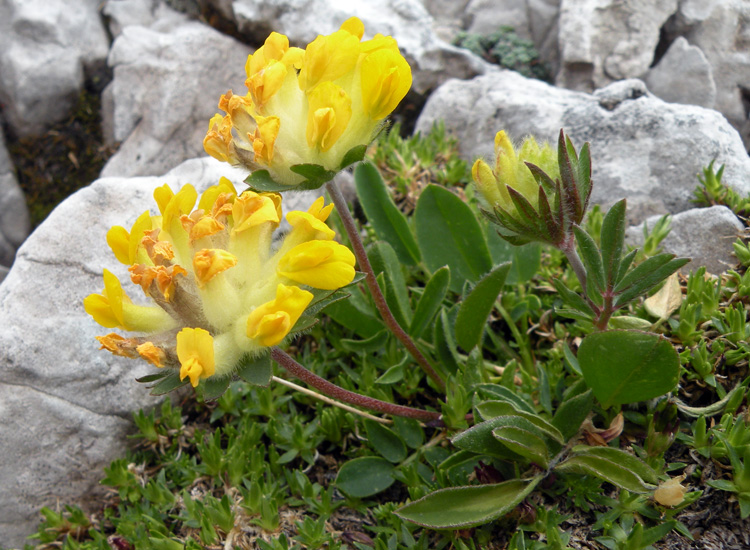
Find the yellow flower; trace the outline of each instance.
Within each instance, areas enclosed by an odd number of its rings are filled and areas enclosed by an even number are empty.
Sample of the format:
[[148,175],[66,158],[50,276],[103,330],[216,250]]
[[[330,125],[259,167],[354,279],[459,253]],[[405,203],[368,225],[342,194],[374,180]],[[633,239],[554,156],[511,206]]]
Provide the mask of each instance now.
[[96,322],[107,328],[120,328],[130,331],[138,331],[149,332],[157,330],[166,330],[174,326],[174,320],[163,310],[157,307],[140,306],[134,305],[124,291],[119,281],[115,275],[105,269],[103,273],[105,287],[101,294],[92,294],[83,300],[85,311],[93,317]]
[[355,258],[352,252],[344,246],[333,241],[314,241],[303,243],[294,247],[281,258],[277,270],[280,275],[298,283],[325,290],[333,290],[349,284],[355,276]]
[[153,196],[162,216],[141,215],[129,232],[123,228],[113,228],[106,237],[119,261],[130,262],[130,278],[156,306],[133,305],[116,276],[104,269],[104,289],[101,294],[92,294],[84,300],[84,308],[101,325],[150,334],[128,338],[114,334],[98,338],[103,348],[116,355],[145,360],[157,367],[178,370],[168,376],[188,380],[194,386],[210,376],[230,376],[248,356],[256,355],[285,339],[313,298],[313,294],[299,286],[308,285],[333,290],[349,283],[354,275],[352,253],[332,240],[336,234],[324,223],[333,208],[320,197],[304,212],[292,212],[287,216],[293,228],[277,246],[273,246],[273,233],[282,218],[281,194],[247,191],[238,196],[230,180],[222,179],[218,185],[209,188],[199,197],[192,186],[186,185],[176,194],[167,185],[156,189]]
[[496,160],[494,170],[483,160],[478,159],[472,167],[472,176],[480,192],[492,208],[498,206],[511,213],[515,208],[506,187],[511,187],[522,195],[535,208],[537,207],[539,185],[526,164],[530,162],[543,170],[554,179],[559,177],[559,171],[556,152],[547,142],[540,146],[533,137],[527,138],[517,152],[508,136],[503,130],[496,134],[495,141]]
[[188,376],[192,386],[197,387],[200,378],[207,378],[213,375],[215,371],[213,338],[209,332],[201,328],[184,328],[176,335],[176,351],[180,364],[180,379],[184,380]]
[[393,111],[409,90],[412,80],[411,70],[393,38],[379,35],[363,43],[364,26],[358,18],[350,18],[333,34],[317,37],[304,50],[289,47],[287,37],[273,32],[261,48],[248,58],[246,68],[248,93],[243,96],[228,92],[220,98],[219,107],[226,115],[217,114],[211,120],[204,144],[205,151],[219,160],[246,167],[251,170],[265,169],[276,182],[292,186],[301,183],[306,178],[290,170],[294,165],[315,164],[331,171],[339,170],[345,155],[355,147],[366,145],[374,138],[384,119]]
[[313,297],[312,293],[294,286],[286,286],[278,283],[275,299],[258,307],[250,313],[247,322],[247,336],[258,341],[262,346],[272,346],[281,342],[286,336],[297,321]]

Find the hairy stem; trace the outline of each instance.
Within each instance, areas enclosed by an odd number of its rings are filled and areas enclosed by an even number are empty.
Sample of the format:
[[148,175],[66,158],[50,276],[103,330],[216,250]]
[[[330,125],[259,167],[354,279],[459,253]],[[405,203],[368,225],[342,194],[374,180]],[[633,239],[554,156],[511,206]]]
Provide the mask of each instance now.
[[326,184],[326,188],[334,203],[347,233],[360,269],[365,275],[365,281],[372,296],[375,304],[384,322],[389,329],[407,349],[427,375],[441,388],[445,389],[445,382],[417,347],[411,338],[395,319],[376,280],[376,278],[358,231],[345,199],[336,185],[332,181]]
[[429,411],[393,404],[346,390],[313,373],[299,363],[281,349],[274,347],[271,351],[271,358],[291,374],[328,396],[340,401],[390,415],[399,416],[425,421],[437,421],[442,416],[437,412]]

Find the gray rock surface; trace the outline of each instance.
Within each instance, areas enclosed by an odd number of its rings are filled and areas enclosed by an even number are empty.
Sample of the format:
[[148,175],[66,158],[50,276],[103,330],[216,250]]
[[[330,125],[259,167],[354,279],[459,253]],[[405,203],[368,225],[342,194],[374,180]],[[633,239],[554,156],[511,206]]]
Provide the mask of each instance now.
[[0,98],[5,118],[18,136],[38,135],[53,124],[62,120],[68,115],[83,85],[85,67],[104,62],[109,48],[109,40],[98,12],[100,0],[80,0],[73,2],[62,0],[4,0],[0,5]]
[[[718,275],[737,265],[737,259],[733,254],[732,244],[744,229],[744,225],[728,207],[718,205],[707,208],[695,208],[682,212],[671,217],[671,231],[661,244],[663,251],[682,257],[689,257],[693,260],[681,269],[686,273],[705,265],[707,273]],[[643,224],[631,227],[626,230],[626,240],[630,245],[639,246],[643,245]],[[660,216],[654,216],[644,222],[652,229]]]
[[[115,260],[104,239],[111,225],[129,226],[142,211],[155,208],[152,189],[167,182],[175,189],[188,182],[200,189],[216,183],[222,174],[239,183],[245,174],[213,159],[190,160],[162,177],[128,179],[108,178],[99,180],[65,200],[21,246],[12,269],[0,287],[0,418],[0,449],[0,530],[3,546],[22,546],[23,538],[34,531],[41,505],[55,506],[58,502],[79,503],[97,490],[103,467],[123,453],[127,444],[126,435],[132,431],[132,411],[158,403],[135,379],[152,370],[146,363],[116,357],[100,349],[94,337],[110,331],[96,324],[83,310],[82,301],[89,293],[102,291],[102,268],[108,268],[127,282],[127,269]],[[140,295],[128,288],[131,298],[137,302]]]
[[708,108],[714,108],[717,93],[710,63],[699,47],[690,45],[684,37],[678,37],[671,45],[658,64],[649,70],[644,77],[644,81],[651,92],[658,97],[668,102],[697,105]]
[[[16,179],[12,163],[5,146],[4,137],[0,131],[0,265],[9,267],[12,263],[16,248],[18,248],[28,235],[30,230],[29,214],[24,195]],[[0,272],[0,282],[4,276]]]
[[170,24],[181,19],[166,12],[166,20],[156,20],[150,28],[134,25],[126,26],[115,41],[108,60],[114,71],[114,79],[105,92],[103,115],[107,139],[113,142],[122,141],[120,148],[102,170],[102,177],[158,174],[170,169],[186,159],[204,155],[202,144],[210,119],[216,112],[220,96],[230,88],[244,93],[244,64],[251,50],[246,46],[198,22],[185,21],[176,27]]
[[567,88],[590,92],[614,81],[643,75],[651,64],[660,34],[660,28],[677,9],[677,0],[662,0],[655,2],[648,0],[561,0],[559,22],[560,69],[555,82]]
[[748,90],[750,90],[750,3],[745,0],[681,0],[678,12],[667,27],[669,34],[684,36],[689,43],[700,48],[710,63],[717,90],[716,102],[714,108],[721,112],[737,129],[742,129],[746,147],[750,149],[750,125],[748,125]]
[[[379,33],[396,37],[402,52],[412,67],[414,80],[413,89],[419,93],[424,93],[450,78],[468,78],[486,72],[490,66],[466,50],[452,46],[439,39],[433,30],[434,20],[419,0],[349,0],[345,2],[326,0],[234,0],[231,4],[232,16],[241,33],[261,41],[273,30],[288,36],[295,45],[304,46],[320,34],[328,34],[338,29],[342,22],[355,14],[365,24],[365,39]],[[219,10],[228,11],[227,0],[212,0]]]
[[579,148],[586,140],[591,143],[594,185],[592,200],[607,206],[624,197],[628,198],[628,215],[631,223],[636,223],[653,214],[677,213],[691,208],[692,192],[698,183],[697,174],[714,158],[717,165],[726,164],[723,181],[743,195],[750,193],[750,162],[738,134],[719,113],[700,107],[667,103],[649,94],[641,80],[630,80],[617,82],[590,95],[554,87],[509,71],[497,71],[466,81],[451,80],[434,92],[428,101],[417,123],[416,130],[427,131],[436,120],[444,118],[447,129],[458,137],[462,154],[469,159],[479,156],[494,157],[493,145],[496,132],[504,128],[515,140],[531,134],[539,139],[556,142],[560,129],[564,129]]

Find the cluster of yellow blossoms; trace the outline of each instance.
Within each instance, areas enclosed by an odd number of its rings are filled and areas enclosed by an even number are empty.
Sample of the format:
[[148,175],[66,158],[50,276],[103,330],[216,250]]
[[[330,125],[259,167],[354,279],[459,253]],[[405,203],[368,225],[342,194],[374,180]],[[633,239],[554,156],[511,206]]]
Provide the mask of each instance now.
[[217,159],[254,170],[267,169],[275,182],[290,185],[299,184],[304,178],[289,168],[301,164],[316,164],[328,170],[338,170],[346,154],[353,148],[370,142],[385,119],[403,98],[411,86],[412,78],[409,65],[400,53],[395,39],[380,35],[363,42],[364,26],[355,16],[343,23],[338,31],[326,36],[319,36],[304,49],[289,46],[288,37],[273,32],[258,50],[247,58],[246,68],[248,94],[241,96],[228,92],[220,98],[219,107],[226,115],[217,114],[211,119],[204,143],[205,150]]
[[350,250],[334,241],[334,232],[325,223],[333,205],[324,206],[323,198],[318,199],[307,211],[292,211],[285,216],[292,228],[276,248],[272,250],[273,233],[281,221],[281,198],[279,194],[247,191],[239,195],[230,181],[223,177],[219,184],[206,190],[200,197],[190,183],[175,193],[165,184],[153,193],[161,215],[153,216],[147,210],[137,219],[130,230],[117,226],[108,231],[107,241],[119,262],[128,265],[131,278],[157,305],[145,306],[132,304],[114,273],[104,270],[104,291],[84,299],[85,310],[102,326],[149,334],[127,338],[114,333],[98,338],[103,347],[116,355],[144,359],[158,367],[178,368],[181,381],[188,377],[195,388],[201,379],[232,374],[245,354],[256,355],[267,347],[279,344],[288,334],[313,299],[313,293],[304,288],[335,290],[353,281],[355,259]]
[[559,178],[559,172],[557,151],[545,142],[541,147],[533,137],[528,137],[517,152],[505,131],[499,131],[495,137],[495,150],[496,156],[494,170],[483,159],[477,159],[472,168],[472,175],[478,189],[483,197],[492,208],[499,207],[509,212],[515,212],[515,207],[506,188],[510,187],[519,192],[533,207],[537,209],[539,184],[525,163],[529,162],[539,167],[553,179]]

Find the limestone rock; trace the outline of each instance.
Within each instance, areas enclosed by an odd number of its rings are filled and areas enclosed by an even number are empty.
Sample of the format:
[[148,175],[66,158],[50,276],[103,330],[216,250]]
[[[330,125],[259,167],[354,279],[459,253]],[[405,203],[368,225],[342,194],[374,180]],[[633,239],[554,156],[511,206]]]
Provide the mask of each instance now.
[[[663,251],[682,257],[689,257],[693,260],[680,270],[686,273],[705,265],[707,273],[718,275],[738,264],[737,259],[732,252],[732,245],[745,227],[729,208],[717,205],[707,208],[694,208],[672,216],[670,233],[661,243]],[[643,245],[643,224],[626,229],[626,242],[637,247]],[[659,215],[648,219],[644,222],[652,228],[659,219]]]
[[660,28],[677,9],[677,0],[664,0],[657,2],[646,0],[561,0],[559,22],[560,71],[557,76],[556,83],[567,88],[590,92],[614,81],[643,75],[651,64],[660,34]]
[[[16,179],[13,166],[5,146],[4,137],[0,131],[0,235],[8,245],[15,249],[23,242],[28,235],[30,230],[29,214],[24,195]],[[10,264],[0,260],[0,264],[10,266]]]
[[646,73],[644,80],[649,90],[658,97],[668,102],[697,105],[708,108],[713,108],[716,100],[716,88],[710,64],[700,48],[690,45],[684,37],[678,37],[671,45],[658,64]]
[[126,27],[133,25],[161,29],[167,29],[171,26],[178,26],[188,21],[186,16],[172,9],[162,0],[107,0],[102,9],[103,14],[107,17],[108,26],[111,34],[115,37],[119,36]]
[[338,29],[342,22],[354,15],[360,18],[365,25],[366,38],[379,33],[396,38],[402,51],[412,68],[414,81],[413,88],[417,93],[425,93],[449,78],[469,78],[489,70],[489,65],[466,50],[449,45],[438,38],[433,30],[433,19],[419,0],[233,0],[232,5],[233,16],[241,33],[261,42],[272,30],[287,35],[295,45],[303,46],[315,39],[318,34],[328,34]]
[[435,120],[444,119],[447,129],[457,136],[462,154],[469,159],[479,156],[493,158],[494,134],[503,128],[515,139],[531,134],[540,139],[556,143],[560,129],[564,129],[579,148],[586,140],[591,143],[594,186],[592,201],[608,206],[623,197],[628,198],[628,215],[631,223],[638,223],[650,215],[681,212],[691,207],[692,192],[698,183],[697,175],[714,158],[717,166],[725,164],[724,181],[742,195],[750,194],[750,162],[738,134],[719,113],[701,107],[666,103],[648,93],[644,84],[639,79],[617,82],[591,95],[553,87],[540,81],[529,79],[510,71],[496,71],[467,81],[449,80],[431,95],[417,123],[417,131],[428,131]]
[[[222,174],[239,183],[245,174],[210,158],[188,161],[162,177],[129,179],[103,178],[65,200],[19,249],[14,265],[0,287],[0,414],[4,420],[0,426],[0,525],[4,545],[22,546],[23,538],[34,531],[41,505],[55,506],[57,502],[77,503],[97,490],[103,467],[124,453],[127,434],[132,431],[131,414],[139,408],[152,406],[159,401],[133,379],[153,371],[146,363],[116,357],[99,349],[94,337],[109,331],[99,326],[83,311],[83,297],[102,289],[102,271],[106,266],[124,281],[128,280],[127,269],[115,260],[104,239],[111,225],[129,226],[144,209],[155,209],[152,194],[154,188],[168,182],[174,190],[190,181],[199,189],[215,184]],[[129,295],[137,302],[136,292]]]
[[530,39],[531,35],[528,15],[527,0],[470,0],[466,6],[464,16],[466,23],[465,27],[468,32],[483,34],[489,34],[497,31],[503,26],[513,27],[516,34],[523,38]]
[[84,77],[84,68],[104,62],[109,48],[109,40],[98,12],[100,0],[80,0],[72,3],[62,0],[6,0],[0,3],[0,62],[0,100],[6,120],[18,136],[36,135],[67,116],[82,88]]
[[103,169],[102,176],[125,176],[158,174],[170,169],[186,159],[204,155],[202,143],[210,119],[217,111],[219,97],[229,89],[245,92],[244,64],[251,49],[201,23],[185,21],[182,25],[174,27],[157,22],[149,28],[133,25],[125,27],[115,41],[108,60],[114,71],[114,79],[107,89],[103,103],[103,117],[110,142],[122,141],[120,148]]

